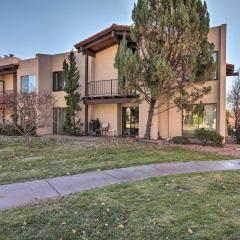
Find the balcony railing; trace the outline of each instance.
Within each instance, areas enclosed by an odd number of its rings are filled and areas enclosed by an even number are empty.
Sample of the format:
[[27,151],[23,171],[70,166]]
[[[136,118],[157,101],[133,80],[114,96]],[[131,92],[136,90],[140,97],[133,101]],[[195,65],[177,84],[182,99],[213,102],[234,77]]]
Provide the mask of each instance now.
[[0,91],[0,105],[7,105],[11,106],[15,104],[15,102],[17,95],[17,91],[13,90],[9,91]]
[[119,86],[119,80],[117,79],[111,79],[113,80],[109,80],[93,81],[89,82],[88,87],[88,94],[86,94],[90,97],[113,96],[122,96],[137,95],[132,92],[126,91],[127,90],[122,90]]

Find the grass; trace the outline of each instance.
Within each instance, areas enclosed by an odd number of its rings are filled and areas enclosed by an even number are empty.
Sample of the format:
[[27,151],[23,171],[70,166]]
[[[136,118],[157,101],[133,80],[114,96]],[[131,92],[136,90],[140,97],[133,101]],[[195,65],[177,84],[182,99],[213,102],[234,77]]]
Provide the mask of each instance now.
[[178,162],[203,160],[227,160],[233,158],[207,153],[202,153],[191,150],[182,149],[175,147],[169,147],[151,144],[140,143],[133,140],[129,140],[125,139],[119,140],[79,138],[78,140],[61,140],[63,141],[36,139],[33,142],[33,146],[30,150],[23,147],[19,138],[0,137],[0,184],[4,184],[35,179],[41,179],[59,176],[68,175],[101,169],[101,170],[108,169],[125,167],[129,166],[165,162]]
[[239,185],[240,179],[240,171],[234,172],[228,172],[180,175],[153,179],[108,187],[70,196],[59,200],[54,200],[27,207],[9,210],[0,214],[0,239],[9,240],[61,240],[72,240],[83,239],[93,240],[98,239],[149,240],[240,240],[240,189]]

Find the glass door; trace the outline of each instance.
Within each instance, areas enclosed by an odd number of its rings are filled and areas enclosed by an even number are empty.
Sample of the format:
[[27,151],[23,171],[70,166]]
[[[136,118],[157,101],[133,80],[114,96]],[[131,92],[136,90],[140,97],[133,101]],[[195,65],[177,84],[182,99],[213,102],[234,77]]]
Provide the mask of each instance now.
[[0,93],[4,91],[4,81],[1,81],[0,79]]
[[138,136],[139,132],[139,108],[137,107],[123,107],[122,110],[122,135],[125,136]]
[[65,113],[65,109],[63,108],[54,108],[53,113],[53,130],[54,134],[64,134],[64,129]]

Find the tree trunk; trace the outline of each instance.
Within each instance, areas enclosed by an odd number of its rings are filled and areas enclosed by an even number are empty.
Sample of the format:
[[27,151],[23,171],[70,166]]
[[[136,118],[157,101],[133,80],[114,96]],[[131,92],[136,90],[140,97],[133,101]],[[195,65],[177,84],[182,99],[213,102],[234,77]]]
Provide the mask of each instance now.
[[76,136],[76,122],[75,115],[75,111],[73,111],[73,120],[72,118],[73,122],[73,126],[74,136]]
[[156,105],[156,100],[151,100],[150,104],[149,105],[148,119],[147,122],[146,126],[145,139],[150,140],[151,138],[151,132],[152,122],[154,113],[155,103]]
[[30,136],[27,134],[25,135],[24,136],[25,147],[30,148],[31,147],[30,140]]

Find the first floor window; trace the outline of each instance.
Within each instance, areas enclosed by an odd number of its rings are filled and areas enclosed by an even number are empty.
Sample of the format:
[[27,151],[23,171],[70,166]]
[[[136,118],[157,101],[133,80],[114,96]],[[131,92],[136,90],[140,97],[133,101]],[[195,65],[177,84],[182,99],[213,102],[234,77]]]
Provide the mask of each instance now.
[[53,72],[53,91],[63,91],[64,89],[64,76],[63,71],[58,71],[60,72]]
[[22,76],[21,79],[21,91],[25,93],[30,93],[36,91],[36,76],[34,75],[25,75],[27,76]]
[[202,111],[197,111],[197,114],[194,110],[191,112],[183,111],[183,135],[186,137],[193,137],[194,135],[195,130],[200,129],[204,129],[214,131],[218,130],[217,129],[217,105],[215,104],[205,104],[201,110]]

